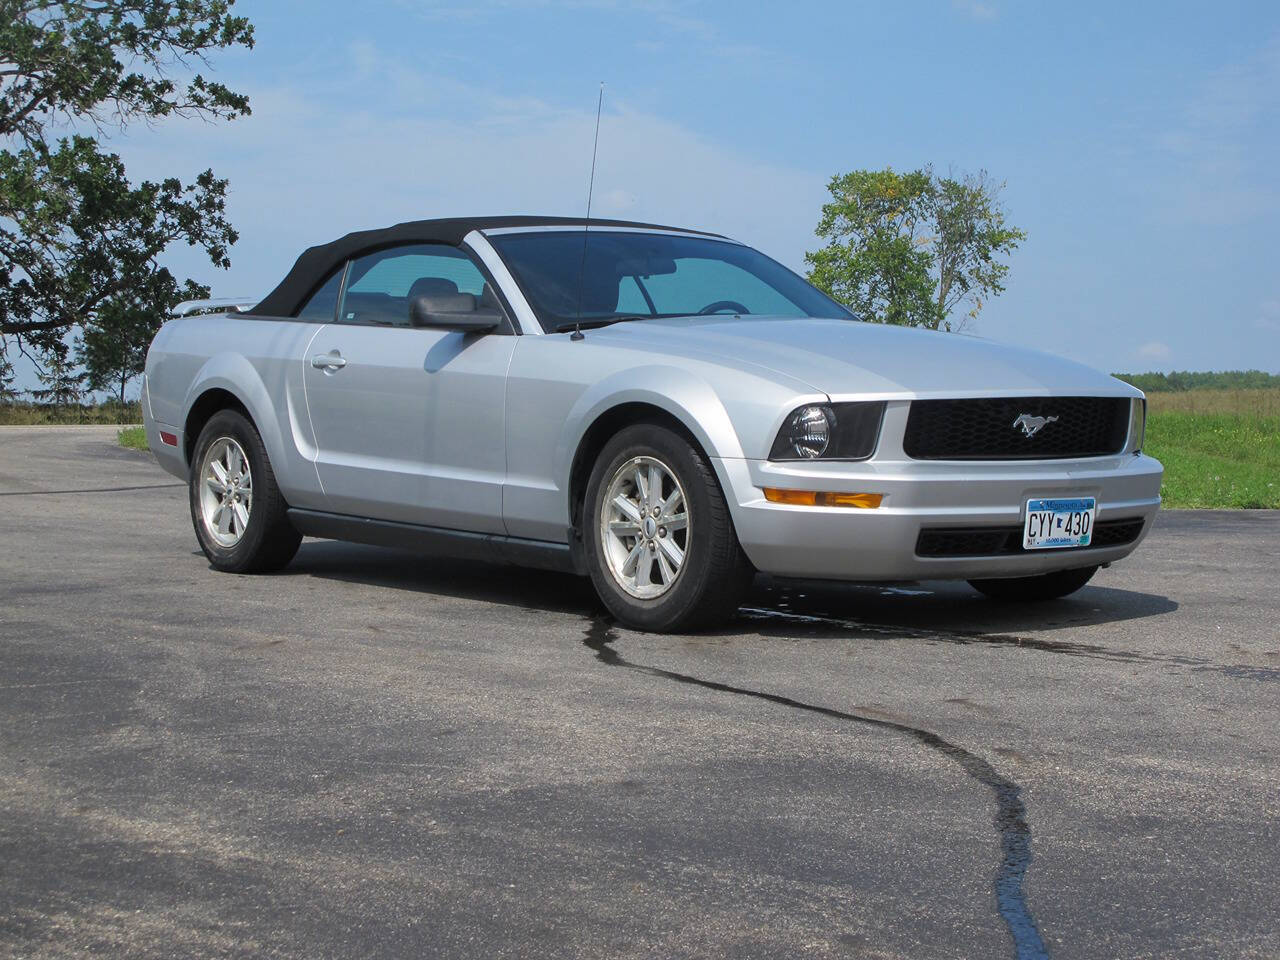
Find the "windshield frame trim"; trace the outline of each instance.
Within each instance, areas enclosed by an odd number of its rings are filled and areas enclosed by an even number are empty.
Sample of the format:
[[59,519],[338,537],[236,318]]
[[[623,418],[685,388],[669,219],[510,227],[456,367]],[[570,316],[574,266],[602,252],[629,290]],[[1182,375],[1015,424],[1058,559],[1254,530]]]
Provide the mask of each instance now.
[[721,235],[692,230],[669,230],[623,226],[591,224],[588,231],[585,223],[490,228],[481,232],[486,235],[493,236],[513,234],[553,232],[578,233],[586,232],[595,233],[629,233],[643,235],[690,237],[724,242],[739,246],[748,246],[741,241]]
[[517,335],[543,335],[547,333],[542,324],[541,320],[528,301],[522,289],[499,252],[488,240],[482,231],[473,230],[463,238],[463,245],[470,249],[489,271],[511,308]]

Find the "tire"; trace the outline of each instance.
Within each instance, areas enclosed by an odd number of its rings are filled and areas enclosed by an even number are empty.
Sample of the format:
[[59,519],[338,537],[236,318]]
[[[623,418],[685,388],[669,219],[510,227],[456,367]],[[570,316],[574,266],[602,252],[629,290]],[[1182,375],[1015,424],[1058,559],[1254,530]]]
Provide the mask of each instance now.
[[[678,632],[713,625],[729,618],[739,606],[754,572],[739,545],[722,491],[708,459],[687,438],[657,424],[639,424],[624,429],[607,442],[598,456],[587,485],[582,516],[584,554],[595,589],[608,610],[625,626],[656,632]],[[619,508],[618,497],[630,501],[632,511],[641,508],[655,476],[663,489],[661,496],[648,497],[649,509],[640,517]],[[666,475],[654,474],[655,465]]]
[[972,587],[992,599],[1004,602],[1041,602],[1061,598],[1077,591],[1086,585],[1099,568],[1095,565],[1034,576],[1008,579],[981,579],[968,581]]
[[[237,410],[223,409],[210,418],[199,435],[191,463],[189,502],[197,539],[210,564],[220,572],[250,573],[276,571],[289,563],[297,551],[302,537],[287,520],[287,506],[279,489],[264,446],[255,426]],[[248,463],[247,479],[235,470],[238,456]],[[218,469],[227,478],[225,483],[218,478]],[[219,513],[219,505],[227,507]]]

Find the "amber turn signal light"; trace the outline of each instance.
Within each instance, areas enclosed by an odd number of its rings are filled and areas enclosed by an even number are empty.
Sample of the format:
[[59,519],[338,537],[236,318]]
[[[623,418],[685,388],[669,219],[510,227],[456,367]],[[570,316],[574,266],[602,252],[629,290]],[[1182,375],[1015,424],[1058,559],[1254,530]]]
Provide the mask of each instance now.
[[770,502],[804,506],[843,507],[870,509],[879,508],[885,495],[873,493],[850,493],[764,488],[765,499]]

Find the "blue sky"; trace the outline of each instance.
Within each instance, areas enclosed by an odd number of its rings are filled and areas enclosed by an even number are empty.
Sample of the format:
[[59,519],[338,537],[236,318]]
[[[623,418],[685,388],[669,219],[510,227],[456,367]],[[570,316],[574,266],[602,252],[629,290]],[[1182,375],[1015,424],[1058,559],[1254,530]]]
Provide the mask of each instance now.
[[1261,368],[1280,373],[1280,6],[1269,2],[1044,4],[1006,0],[863,3],[668,2],[664,0],[364,0],[242,0],[235,8],[256,23],[257,47],[216,58],[216,77],[251,96],[254,116],[229,125],[174,121],[113,138],[134,176],[192,175],[209,165],[232,182],[231,216],[242,234],[227,274],[179,249],[171,264],[228,296],[265,294],[305,246],[357,229],[422,217],[498,213],[580,214],[584,206],[598,83],[607,82],[594,212],[728,232],[801,269],[830,175],[855,168],[986,170],[1008,183],[1003,198],[1011,220],[1030,235],[1013,259],[1007,293],[982,312],[974,331],[980,336],[1055,350],[1108,370]]

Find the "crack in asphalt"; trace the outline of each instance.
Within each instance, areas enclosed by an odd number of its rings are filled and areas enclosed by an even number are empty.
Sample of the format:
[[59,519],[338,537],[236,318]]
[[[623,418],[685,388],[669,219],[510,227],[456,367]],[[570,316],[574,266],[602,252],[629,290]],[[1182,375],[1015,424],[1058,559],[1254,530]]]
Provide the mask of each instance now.
[[57,490],[14,491],[0,492],[0,497],[37,496],[46,495],[109,493],[159,489],[175,487],[186,487],[184,483],[163,483],[145,485],[110,487]]
[[612,622],[602,617],[594,617],[584,632],[584,643],[601,663],[637,671],[648,675],[714,691],[749,697],[838,720],[865,725],[902,734],[956,762],[969,777],[991,790],[998,806],[992,822],[999,834],[1002,856],[994,880],[997,908],[1012,938],[1016,960],[1048,960],[1049,954],[1026,901],[1023,882],[1032,860],[1031,833],[1019,785],[999,774],[987,761],[927,730],[896,722],[869,717],[804,702],[782,695],[753,690],[625,660],[611,645],[619,638]]
[[1094,644],[1071,641],[1057,641],[1015,635],[947,630],[934,630],[879,624],[852,619],[813,614],[805,614],[761,607],[742,607],[738,615],[746,620],[765,621],[777,620],[833,627],[859,633],[952,644],[960,646],[975,645],[1010,647],[1111,662],[1178,666],[1187,668],[1193,672],[1216,673],[1235,679],[1245,679],[1265,682],[1280,681],[1280,668],[1264,667],[1245,664],[1220,664],[1207,658],[1117,650]]

